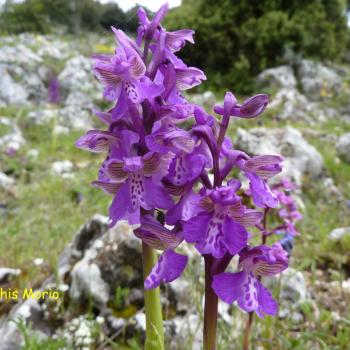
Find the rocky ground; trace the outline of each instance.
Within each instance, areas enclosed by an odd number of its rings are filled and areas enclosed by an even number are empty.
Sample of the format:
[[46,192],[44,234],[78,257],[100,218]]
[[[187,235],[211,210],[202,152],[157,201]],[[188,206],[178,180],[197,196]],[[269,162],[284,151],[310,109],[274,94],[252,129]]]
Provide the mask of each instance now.
[[[83,131],[92,127],[96,121],[91,112],[93,107],[104,108],[100,90],[92,75],[89,55],[93,52],[111,52],[112,44],[87,37],[79,42],[66,38],[26,35],[0,39],[0,288],[20,289],[31,287],[36,291],[59,291],[61,297],[58,302],[50,300],[0,300],[0,349],[140,349],[145,327],[143,305],[140,242],[132,235],[132,228],[122,222],[109,231],[106,224],[107,198],[88,184],[95,176],[100,158],[75,149],[73,143]],[[232,140],[237,147],[251,154],[277,153],[285,158],[285,173],[300,186],[296,197],[305,218],[299,225],[301,236],[296,239],[289,270],[278,280],[269,281],[281,303],[279,318],[255,322],[254,343],[256,349],[348,349],[350,340],[350,254],[350,104],[350,67],[323,64],[295,58],[290,64],[263,71],[257,79],[261,92],[268,91],[271,96],[270,108],[259,120],[235,121],[231,127]],[[185,251],[191,258],[191,264],[184,277],[163,288],[162,292],[166,327],[167,349],[200,349],[203,289],[202,262],[192,251]],[[239,347],[244,315],[235,308],[220,304],[220,349],[234,349]],[[215,93],[207,92],[190,96],[193,101],[211,107],[216,101]]]

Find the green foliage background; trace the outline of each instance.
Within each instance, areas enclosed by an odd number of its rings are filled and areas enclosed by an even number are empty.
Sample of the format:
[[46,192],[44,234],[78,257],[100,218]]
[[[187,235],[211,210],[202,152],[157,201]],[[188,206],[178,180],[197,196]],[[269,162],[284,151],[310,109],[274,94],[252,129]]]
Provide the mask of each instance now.
[[168,29],[187,28],[193,28],[196,32],[196,45],[185,49],[183,56],[193,65],[204,69],[214,86],[221,89],[226,87],[233,86],[241,92],[248,92],[252,87],[253,77],[264,69],[283,63],[287,52],[293,52],[303,56],[323,60],[342,60],[347,46],[348,36],[346,2],[339,0],[227,0],[183,0],[182,6],[171,11],[166,20]]

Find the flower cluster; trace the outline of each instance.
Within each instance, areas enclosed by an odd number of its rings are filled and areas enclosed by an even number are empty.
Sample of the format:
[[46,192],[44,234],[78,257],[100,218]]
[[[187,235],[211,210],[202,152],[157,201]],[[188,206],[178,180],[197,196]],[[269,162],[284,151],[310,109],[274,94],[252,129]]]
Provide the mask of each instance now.
[[[202,107],[191,103],[184,97],[183,92],[200,84],[206,77],[200,69],[188,66],[175,54],[188,43],[193,43],[193,30],[166,31],[160,24],[168,9],[166,4],[158,10],[153,19],[149,19],[142,8],[137,11],[140,23],[136,40],[130,38],[122,31],[112,27],[118,46],[113,56],[99,55],[94,56],[94,74],[101,83],[105,99],[114,105],[108,112],[95,112],[106,126],[106,130],[91,130],[77,141],[77,147],[91,151],[105,153],[106,157],[99,170],[98,179],[92,183],[113,197],[109,212],[111,225],[122,219],[139,226],[134,234],[153,248],[163,251],[158,261],[145,281],[145,289],[155,288],[162,282],[170,282],[180,276],[186,266],[188,257],[176,251],[180,244],[193,244],[199,253],[214,262],[211,272],[212,287],[220,298],[230,304],[237,300],[240,307],[249,312],[254,311],[260,316],[277,314],[277,306],[270,293],[260,282],[260,276],[275,275],[287,268],[288,260],[285,252],[280,245],[251,247],[249,230],[259,226],[266,208],[275,208],[283,198],[268,186],[268,180],[281,171],[282,158],[276,155],[252,156],[235,149],[226,133],[231,118],[255,118],[263,112],[268,103],[268,95],[260,94],[252,97],[240,104],[232,93],[226,93],[223,104],[214,107],[215,116],[206,112]],[[231,176],[233,168],[249,181],[249,194],[248,199],[239,180]],[[240,258],[238,272],[233,274],[224,272],[232,258],[237,254]],[[288,225],[290,211],[281,212]]]

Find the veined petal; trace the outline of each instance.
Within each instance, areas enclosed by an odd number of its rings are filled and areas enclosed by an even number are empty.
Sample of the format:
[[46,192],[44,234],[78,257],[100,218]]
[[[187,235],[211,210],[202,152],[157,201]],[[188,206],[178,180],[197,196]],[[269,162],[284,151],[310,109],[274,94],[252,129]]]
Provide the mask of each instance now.
[[178,51],[185,46],[186,41],[187,41],[193,44],[194,42],[193,37],[194,31],[189,29],[182,29],[184,30],[180,30],[172,32],[167,32],[166,35],[166,46],[172,50],[173,52],[177,52]]
[[92,184],[94,186],[100,188],[105,192],[108,194],[114,195],[118,192],[122,185],[122,183],[111,182],[105,181],[93,181]]
[[206,80],[206,77],[204,73],[200,69],[192,67],[188,67],[186,68],[180,69],[176,69],[176,76],[177,80],[176,85],[177,89],[181,91],[189,89],[200,84],[201,84],[202,80]]
[[255,173],[263,179],[266,180],[277,174],[283,170],[281,165],[283,158],[279,156],[275,155],[263,155],[261,156],[256,156],[244,162],[244,170]]
[[133,56],[129,59],[130,65],[130,70],[131,76],[135,79],[139,79],[145,74],[146,70],[145,64],[139,55],[135,56]]
[[162,281],[167,282],[171,282],[180,276],[186,266],[189,257],[176,253],[172,250],[167,250],[159,257],[158,261],[151,271],[149,275],[145,280],[144,285],[145,289],[152,289],[158,287]]
[[124,164],[126,164],[122,161],[120,161],[112,160],[108,162],[106,166],[106,170],[109,177],[117,182],[122,182],[126,180],[124,179],[127,179],[129,175],[125,170],[124,172]]
[[149,215],[145,215],[141,220],[141,227],[134,231],[137,236],[143,240],[148,241],[152,236],[152,243],[157,242],[157,247],[151,244],[150,245],[155,248],[164,250],[169,249],[175,249],[181,242],[183,238],[181,232],[177,232],[176,230],[170,230],[162,225],[155,219]]
[[143,172],[145,176],[152,176],[155,182],[160,181],[168,172],[170,164],[174,156],[174,154],[170,152],[166,154],[162,154],[157,152],[149,152],[143,156],[143,162],[144,166],[143,168]]
[[247,277],[245,271],[234,273],[222,273],[218,274],[213,277],[212,287],[218,297],[226,303],[231,304],[239,298],[242,292],[243,287],[243,283],[244,283]]
[[118,138],[110,132],[108,131],[94,130],[90,130],[83,136],[78,139],[75,143],[76,147],[97,153],[106,152],[108,151],[111,143],[113,142],[117,142]]
[[231,115],[243,118],[253,118],[261,114],[265,109],[269,101],[268,96],[264,94],[258,94],[246,100],[241,106],[237,106],[232,109],[231,114]]
[[254,226],[260,222],[263,216],[263,213],[259,211],[252,209],[246,209],[243,215],[237,215],[236,217],[235,212],[231,214],[235,221],[245,227],[250,227]]

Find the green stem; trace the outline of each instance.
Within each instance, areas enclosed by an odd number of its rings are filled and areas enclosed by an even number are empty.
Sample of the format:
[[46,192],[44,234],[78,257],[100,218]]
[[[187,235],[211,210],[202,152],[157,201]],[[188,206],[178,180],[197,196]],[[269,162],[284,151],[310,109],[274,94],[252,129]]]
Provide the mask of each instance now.
[[[160,287],[144,291],[145,301],[146,325],[146,331],[145,350],[164,350],[164,343],[163,322],[161,305],[160,300],[160,292],[159,288]],[[154,249],[142,241],[143,265],[143,270],[144,278],[146,278],[157,261],[157,255]]]

